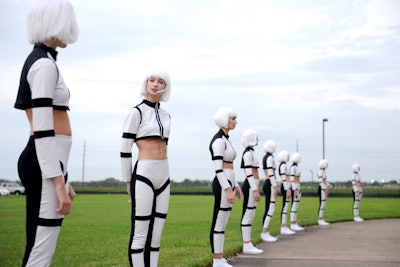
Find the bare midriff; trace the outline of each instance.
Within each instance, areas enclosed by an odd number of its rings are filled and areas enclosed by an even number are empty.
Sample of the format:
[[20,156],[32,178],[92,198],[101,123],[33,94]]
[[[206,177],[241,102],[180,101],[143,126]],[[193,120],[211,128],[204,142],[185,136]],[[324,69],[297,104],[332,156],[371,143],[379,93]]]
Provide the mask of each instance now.
[[259,179],[259,176],[257,168],[252,168],[252,174],[254,178],[255,179]]
[[295,176],[294,179],[295,184],[296,183],[300,183],[300,177],[299,176]]
[[163,160],[167,159],[167,146],[165,140],[158,138],[153,138],[151,139],[145,139],[136,141],[136,144],[138,148],[138,160],[152,159],[155,160]]
[[[60,135],[72,136],[72,132],[68,114],[67,111],[63,110],[53,110],[53,116],[54,128],[55,134]],[[32,109],[26,109],[26,114],[29,121],[30,127],[30,135],[33,135],[32,111]]]
[[223,169],[233,169],[233,163],[223,162]]

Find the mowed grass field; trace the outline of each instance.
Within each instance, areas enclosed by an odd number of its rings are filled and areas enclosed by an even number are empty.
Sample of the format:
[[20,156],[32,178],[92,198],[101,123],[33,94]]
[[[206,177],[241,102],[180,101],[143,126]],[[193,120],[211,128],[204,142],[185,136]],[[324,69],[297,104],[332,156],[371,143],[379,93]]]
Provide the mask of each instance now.
[[[51,266],[128,266],[127,250],[130,228],[130,206],[127,195],[115,194],[106,194],[90,195],[82,194],[77,196],[73,204],[72,214],[65,217],[55,255]],[[163,234],[160,255],[159,267],[198,266],[211,266],[212,257],[209,242],[209,231],[211,222],[213,205],[213,196],[195,196],[171,195],[170,209]],[[25,218],[25,196],[9,196],[0,198],[0,266],[20,266],[24,250],[25,238],[24,230]],[[361,201],[360,216],[366,219],[393,218],[400,218],[400,198],[366,198]],[[240,224],[242,201],[236,200],[226,232],[225,247],[226,257],[240,252],[242,244],[241,239]],[[341,198],[335,197],[328,199],[325,215],[325,219],[330,222],[336,222],[352,220],[352,197]],[[300,225],[307,226],[317,224],[318,197],[303,197],[300,204],[298,219]],[[252,238],[254,243],[259,243],[262,224],[262,217],[265,205],[263,197],[258,205],[252,231]],[[281,199],[279,195],[274,216],[271,223],[270,232],[275,235],[279,234]]]

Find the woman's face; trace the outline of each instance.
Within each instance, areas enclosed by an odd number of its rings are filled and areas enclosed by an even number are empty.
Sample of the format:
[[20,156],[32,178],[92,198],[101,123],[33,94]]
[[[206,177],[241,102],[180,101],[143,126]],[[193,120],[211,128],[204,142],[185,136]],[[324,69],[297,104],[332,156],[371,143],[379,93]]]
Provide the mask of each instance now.
[[228,126],[227,128],[230,130],[234,130],[236,126],[237,122],[237,118],[235,117],[229,117]]
[[157,101],[161,98],[162,94],[165,90],[166,86],[164,79],[155,76],[151,76],[147,81],[146,85],[147,99],[151,98],[152,99],[156,99]]

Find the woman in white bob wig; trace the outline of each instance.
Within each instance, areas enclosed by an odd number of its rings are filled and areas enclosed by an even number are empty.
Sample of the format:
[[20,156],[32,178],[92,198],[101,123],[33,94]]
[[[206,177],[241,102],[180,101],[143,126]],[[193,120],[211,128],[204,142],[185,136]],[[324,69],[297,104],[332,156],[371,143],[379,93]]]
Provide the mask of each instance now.
[[326,159],[322,159],[319,163],[320,170],[318,172],[319,185],[318,189],[319,201],[318,222],[318,225],[325,226],[330,224],[324,220],[324,216],[325,212],[326,202],[329,195],[329,189],[333,188],[330,185],[327,180],[326,170],[328,167],[328,162]]
[[214,120],[219,130],[213,137],[209,145],[209,149],[214,166],[215,176],[212,185],[214,197],[214,205],[212,222],[210,232],[210,242],[213,255],[213,267],[232,267],[223,256],[225,231],[233,204],[234,204],[235,194],[240,200],[243,195],[239,185],[235,178],[235,174],[233,168],[233,162],[236,157],[236,153],[232,145],[229,140],[229,132],[235,129],[237,123],[235,111],[229,107],[222,107],[215,113]]
[[288,228],[287,223],[287,215],[290,203],[291,197],[291,188],[290,177],[288,168],[287,164],[289,160],[289,152],[285,150],[279,152],[278,156],[278,160],[280,164],[278,169],[281,180],[281,190],[283,203],[281,213],[281,226],[280,231],[281,235],[291,235],[296,233]]
[[22,266],[49,266],[53,257],[64,216],[70,213],[72,201],[76,195],[68,180],[68,163],[70,151],[72,144],[72,132],[68,114],[70,92],[64,81],[59,68],[56,63],[58,53],[56,48],[66,48],[68,44],[75,42],[78,37],[78,27],[73,6],[66,0],[40,0],[29,13],[27,19],[27,38],[30,44],[34,44],[33,50],[27,58],[22,69],[17,97],[14,107],[25,111],[30,127],[30,138],[18,161],[18,168],[19,176],[26,189],[26,245]]
[[[123,130],[121,148],[122,179],[126,182],[127,191],[131,198],[131,231],[128,250],[128,257],[130,266],[158,266],[159,254],[162,233],[168,212],[170,196],[170,187],[169,164],[167,154],[167,147],[170,131],[171,118],[168,112],[160,106],[160,101],[167,101],[170,95],[171,87],[171,81],[168,73],[162,70],[149,71],[145,76],[140,91],[143,101],[131,109],[123,124]],[[138,149],[137,159],[134,166],[132,160],[132,149],[134,142]]]
[[276,149],[276,145],[275,141],[271,140],[267,140],[264,144],[264,150],[265,154],[263,158],[263,164],[262,162],[265,177],[265,181],[263,186],[263,190],[265,197],[265,209],[263,219],[263,224],[261,236],[261,239],[266,242],[273,242],[277,241],[278,237],[272,236],[269,232],[269,226],[275,211],[276,199],[278,195],[278,190],[276,178],[276,166],[274,156]]
[[359,215],[359,211],[360,203],[362,196],[362,188],[361,179],[359,173],[360,169],[360,165],[357,163],[352,166],[353,173],[352,178],[352,183],[353,203],[353,209],[354,221],[356,222],[360,222],[365,221]]
[[298,164],[300,164],[301,160],[301,154],[297,152],[296,152],[292,154],[292,164],[290,168],[290,177],[292,192],[292,203],[290,217],[291,224],[290,225],[290,229],[294,231],[301,231],[305,229],[299,225],[297,221],[298,208],[299,208],[301,196],[301,182],[300,184],[301,173],[299,169]]
[[263,253],[263,250],[256,248],[251,241],[251,233],[252,225],[256,211],[257,202],[260,200],[259,185],[259,172],[258,174],[259,163],[254,153],[254,148],[258,143],[258,133],[252,129],[246,129],[241,136],[241,141],[244,148],[241,164],[241,168],[244,169],[245,180],[242,186],[242,190],[244,198],[242,209],[241,227],[243,246],[243,254],[258,254]]

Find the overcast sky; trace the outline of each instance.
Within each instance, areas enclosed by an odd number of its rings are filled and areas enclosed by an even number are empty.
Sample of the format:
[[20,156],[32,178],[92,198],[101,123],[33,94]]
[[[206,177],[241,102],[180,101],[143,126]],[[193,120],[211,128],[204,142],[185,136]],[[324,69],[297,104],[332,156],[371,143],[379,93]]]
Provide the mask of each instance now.
[[[327,118],[325,125],[325,155],[329,162],[328,181],[346,181],[351,179],[353,163],[360,163],[362,181],[399,180],[400,173],[400,0],[357,1],[351,0],[326,1],[300,0],[281,1],[227,0],[177,1],[155,0],[151,1],[115,0],[73,0],[80,29],[79,40],[65,49],[59,49],[58,65],[71,92],[70,115],[73,131],[73,144],[69,165],[70,180],[78,181],[101,180],[110,177],[120,178],[120,146],[122,123],[131,107],[140,102],[139,87],[147,70],[161,67],[168,71],[172,80],[172,91],[170,101],[161,105],[173,116],[169,147],[171,180],[180,181],[186,178],[210,180],[215,176],[208,148],[209,142],[218,129],[212,120],[216,110],[222,106],[231,106],[238,114],[237,129],[229,134],[238,155],[235,162],[237,180],[243,181],[243,171],[239,169],[242,151],[240,136],[249,127],[259,132],[260,145],[255,148],[260,163],[263,155],[263,144],[268,138],[276,141],[278,150],[288,150],[291,154],[298,149],[302,156],[300,167],[303,181],[315,180],[319,162],[322,157],[322,119]],[[13,108],[22,64],[33,47],[26,41],[25,20],[33,0],[0,0],[0,35],[2,39],[0,44],[0,178],[17,180],[17,160],[28,139],[29,129],[24,112]],[[85,170],[83,176],[83,158],[85,158]],[[87,152],[83,157],[84,143]]]

